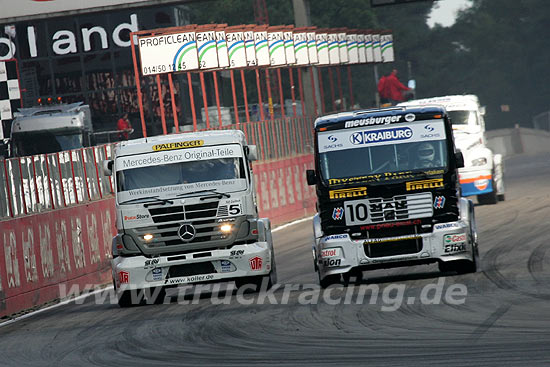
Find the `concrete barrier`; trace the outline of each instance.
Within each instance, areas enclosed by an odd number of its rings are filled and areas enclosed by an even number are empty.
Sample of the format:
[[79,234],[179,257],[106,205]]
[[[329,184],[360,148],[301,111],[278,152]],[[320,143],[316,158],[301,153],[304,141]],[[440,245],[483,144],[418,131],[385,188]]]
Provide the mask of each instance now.
[[495,153],[499,153],[506,157],[517,154],[528,153],[550,152],[550,132],[543,130],[516,127],[512,129],[503,129],[491,130],[486,132],[487,144]]

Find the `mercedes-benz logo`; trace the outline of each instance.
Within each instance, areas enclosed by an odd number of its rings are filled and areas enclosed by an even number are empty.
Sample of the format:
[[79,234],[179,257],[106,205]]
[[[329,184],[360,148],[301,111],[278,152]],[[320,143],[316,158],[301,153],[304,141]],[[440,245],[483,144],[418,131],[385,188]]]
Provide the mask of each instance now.
[[178,230],[178,234],[183,241],[188,242],[192,241],[195,237],[196,233],[195,227],[193,225],[189,224],[182,224]]

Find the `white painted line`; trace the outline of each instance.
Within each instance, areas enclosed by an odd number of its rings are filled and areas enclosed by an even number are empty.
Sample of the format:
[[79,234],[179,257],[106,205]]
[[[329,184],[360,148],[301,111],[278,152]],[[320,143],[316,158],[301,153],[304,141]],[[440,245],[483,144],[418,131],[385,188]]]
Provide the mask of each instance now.
[[273,229],[272,228],[272,232],[275,232],[286,228],[290,226],[304,222],[312,219],[314,217],[312,216],[304,218],[285,224],[280,226]]
[[102,288],[76,297],[65,300],[57,304],[53,305],[34,311],[4,322],[0,322],[0,328],[35,315],[43,312],[49,310],[65,305],[90,296],[113,288],[113,285],[108,287]]

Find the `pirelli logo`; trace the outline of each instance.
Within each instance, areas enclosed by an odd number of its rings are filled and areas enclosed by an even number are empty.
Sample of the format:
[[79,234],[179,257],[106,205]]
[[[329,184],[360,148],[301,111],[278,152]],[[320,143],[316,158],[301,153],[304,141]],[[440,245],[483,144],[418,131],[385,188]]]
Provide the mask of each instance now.
[[330,190],[329,193],[329,198],[332,199],[341,199],[348,198],[363,197],[367,195],[367,188],[365,187],[359,187],[357,188],[342,189],[334,190]]
[[435,188],[444,187],[443,178],[438,178],[436,179],[431,179],[415,181],[407,182],[406,185],[406,191],[410,191]]
[[202,140],[194,140],[190,141],[187,141],[170,143],[160,144],[155,145],[152,147],[153,151],[164,151],[182,149],[188,148],[199,147],[204,145],[204,141]]

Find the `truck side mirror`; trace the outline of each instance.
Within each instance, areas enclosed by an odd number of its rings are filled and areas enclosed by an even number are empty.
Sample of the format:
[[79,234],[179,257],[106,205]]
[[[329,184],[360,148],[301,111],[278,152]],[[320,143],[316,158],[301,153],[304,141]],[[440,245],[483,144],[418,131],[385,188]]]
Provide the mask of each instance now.
[[255,145],[248,145],[247,148],[247,156],[249,161],[256,161],[258,158],[257,146]]
[[313,170],[306,170],[306,177],[308,185],[314,185],[316,184],[316,180],[315,171]]
[[463,168],[464,166],[464,157],[461,151],[459,150],[455,153],[456,167],[459,168]]
[[481,106],[479,109],[479,111],[480,115],[485,116],[486,112],[486,106]]
[[103,174],[106,176],[111,176],[112,174],[113,160],[106,160],[104,161],[103,162]]

